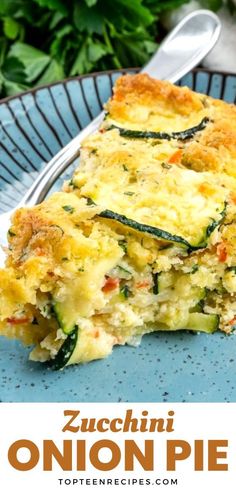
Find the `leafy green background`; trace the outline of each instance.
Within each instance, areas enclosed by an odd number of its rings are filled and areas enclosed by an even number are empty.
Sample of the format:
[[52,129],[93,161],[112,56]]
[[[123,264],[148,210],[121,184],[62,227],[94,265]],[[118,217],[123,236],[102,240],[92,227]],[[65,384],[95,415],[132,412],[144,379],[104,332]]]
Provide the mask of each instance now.
[[[93,71],[124,67],[139,66],[144,64],[157,47],[157,40],[161,40],[164,33],[160,21],[160,15],[165,11],[169,11],[189,1],[188,0],[36,0],[0,0],[0,97],[12,95],[32,87],[49,83],[68,77]],[[217,10],[222,4],[223,0],[201,0],[204,6]]]

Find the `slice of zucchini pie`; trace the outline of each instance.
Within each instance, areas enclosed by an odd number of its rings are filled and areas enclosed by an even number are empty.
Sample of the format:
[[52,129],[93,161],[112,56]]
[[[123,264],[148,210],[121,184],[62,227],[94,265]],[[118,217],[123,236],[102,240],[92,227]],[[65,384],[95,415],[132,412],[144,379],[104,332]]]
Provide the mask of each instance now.
[[143,334],[158,330],[169,331],[181,329],[211,333],[218,329],[230,334],[236,322],[236,111],[234,106],[168,83],[150,79],[147,75],[125,75],[116,82],[113,96],[106,106],[106,118],[101,128],[83,143],[80,165],[62,192],[55,193],[41,204],[32,208],[22,208],[15,213],[9,233],[9,243],[6,267],[0,271],[0,332],[4,335],[34,346],[30,356],[33,360],[48,361],[58,369],[70,364],[106,357],[117,344],[139,344]]

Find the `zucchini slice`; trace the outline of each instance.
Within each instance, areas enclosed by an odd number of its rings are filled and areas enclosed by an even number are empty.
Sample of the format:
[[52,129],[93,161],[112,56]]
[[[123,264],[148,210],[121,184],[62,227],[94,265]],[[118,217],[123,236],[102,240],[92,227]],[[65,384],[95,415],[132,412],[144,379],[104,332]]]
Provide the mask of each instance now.
[[199,331],[207,333],[211,333],[215,332],[218,328],[219,323],[219,319],[218,315],[213,314],[195,313],[190,313],[188,321],[186,326],[186,330]]
[[190,313],[187,322],[181,327],[179,326],[175,328],[173,327],[168,327],[167,325],[160,323],[155,325],[156,331],[171,331],[186,330],[198,332],[212,333],[218,330],[219,323],[219,319],[218,315],[212,314],[207,314],[201,313],[195,312],[197,313]]
[[[180,236],[173,235],[167,231],[145,224],[136,221],[126,217],[125,215],[119,214],[107,209],[103,211],[97,216],[104,218],[110,219],[118,222],[142,233],[146,233],[165,241],[180,244],[190,249],[196,249],[191,246],[185,239]],[[205,243],[201,247],[206,247]],[[197,249],[200,247],[199,245]]]
[[212,219],[212,222],[206,227],[205,233],[203,237],[198,244],[194,245],[190,244],[187,240],[180,236],[171,234],[171,233],[156,227],[138,222],[123,215],[112,211],[112,210],[107,209],[98,214],[99,217],[106,218],[111,220],[116,221],[128,227],[138,231],[142,233],[148,234],[161,240],[182,245],[184,247],[190,252],[207,247],[207,240],[210,235],[215,229],[223,220],[225,216],[226,212],[226,203],[224,208],[220,214],[220,219],[216,220]]
[[73,309],[74,309],[72,303],[71,305],[70,297],[70,293],[67,300],[67,301],[62,303],[58,302],[53,302],[53,309],[55,316],[60,328],[62,329],[65,334],[72,334],[73,331],[75,327],[75,317]]
[[92,333],[80,328],[76,325],[72,333],[68,335],[61,347],[55,358],[51,360],[51,366],[56,370],[61,369],[68,365],[86,362],[97,359],[101,359],[107,356],[111,353],[114,342],[114,337],[106,332],[100,332],[98,337]]
[[145,131],[134,130],[122,128],[115,125],[111,125],[107,130],[118,129],[120,136],[128,138],[141,139],[160,139],[169,141],[173,139],[177,139],[183,141],[191,138],[198,132],[204,130],[210,118],[204,117],[199,124],[191,128],[182,131],[169,133],[165,132]]
[[64,368],[69,361],[75,350],[77,343],[79,330],[77,326],[74,329],[68,336],[62,345],[60,349],[55,358],[55,359],[51,360],[50,363],[54,370],[58,370]]

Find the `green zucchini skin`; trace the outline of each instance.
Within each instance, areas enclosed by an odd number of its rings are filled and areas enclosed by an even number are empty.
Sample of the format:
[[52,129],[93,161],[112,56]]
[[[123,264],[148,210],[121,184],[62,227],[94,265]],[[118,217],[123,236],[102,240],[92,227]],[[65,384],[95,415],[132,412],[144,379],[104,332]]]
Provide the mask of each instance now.
[[107,209],[98,214],[99,217],[110,219],[118,222],[142,233],[147,233],[162,240],[176,243],[181,244],[185,246],[190,249],[193,247],[185,239],[180,236],[173,235],[168,232],[158,228],[146,224],[142,224],[134,220],[130,219],[124,215],[119,214]]
[[169,140],[175,139],[184,141],[191,138],[198,132],[204,130],[210,118],[204,117],[199,124],[191,128],[187,129],[183,131],[167,133],[167,132],[144,131],[125,129],[115,125],[111,125],[107,130],[118,129],[120,136],[128,138],[141,139],[159,139],[166,140],[171,141]]
[[186,330],[194,331],[198,331],[208,333],[213,333],[218,330],[219,324],[219,316],[215,314],[194,313],[190,313],[189,318],[188,324],[186,326]]
[[55,317],[59,326],[63,331],[64,333],[68,335],[72,333],[74,329],[74,322],[73,322],[70,324],[68,324],[68,322],[65,318],[62,311],[61,310],[58,303],[56,301],[52,301],[52,310]]
[[64,368],[69,360],[75,349],[77,342],[78,338],[79,330],[78,326],[75,326],[74,330],[70,333],[62,345],[60,349],[55,358],[50,361],[51,367],[55,370],[59,370]]
[[219,221],[214,221],[207,227],[205,236],[203,240],[199,244],[195,245],[191,245],[187,240],[180,236],[172,234],[162,229],[138,222],[129,218],[124,215],[119,214],[107,209],[98,214],[99,217],[110,219],[118,222],[142,233],[147,233],[162,240],[172,243],[176,243],[182,245],[188,249],[188,252],[190,252],[207,247],[207,238],[213,231],[222,221],[225,215],[226,205],[224,209],[221,213],[221,217]]
[[152,274],[153,282],[153,294],[157,295],[159,292],[158,281],[159,273],[154,273]]

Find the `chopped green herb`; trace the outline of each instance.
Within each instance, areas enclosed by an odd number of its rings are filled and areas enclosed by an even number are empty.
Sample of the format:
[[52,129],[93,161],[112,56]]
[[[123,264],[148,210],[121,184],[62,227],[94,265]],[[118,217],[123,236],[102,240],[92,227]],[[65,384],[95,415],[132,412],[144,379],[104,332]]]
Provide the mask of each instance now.
[[81,267],[77,270],[80,272],[84,272],[84,268],[82,267]]
[[121,165],[123,166],[123,169],[124,171],[128,171],[128,169],[126,165],[125,164]]
[[92,149],[90,152],[91,155],[97,155],[97,149]]
[[46,303],[41,309],[40,307],[40,312],[43,316],[47,318],[52,315],[55,316],[56,316],[54,309],[54,306],[49,303]]
[[87,203],[87,205],[92,206],[96,205],[96,204],[91,198],[87,197],[86,199]]
[[164,162],[161,163],[162,168],[166,169],[170,169],[173,167],[169,164]]
[[61,261],[69,261],[68,257],[63,257],[62,256]]
[[159,144],[161,144],[161,141],[159,140],[154,140],[151,142],[151,146],[154,147]]
[[11,237],[13,237],[17,235],[10,229],[8,231],[8,235]]
[[126,299],[131,296],[132,293],[130,289],[127,285],[124,285],[120,290],[120,294],[122,295],[124,299]]
[[131,196],[132,196],[136,193],[131,191],[127,191],[123,193],[126,195]]
[[78,187],[74,182],[72,178],[69,182],[69,186],[73,188],[74,189],[78,188]]
[[127,241],[125,240],[120,240],[119,239],[118,244],[123,250],[126,255],[127,252]]
[[198,264],[194,264],[192,267],[191,273],[193,274],[197,272],[199,268]]
[[75,208],[70,205],[65,205],[61,207],[67,212],[71,214],[74,213],[75,209]]

